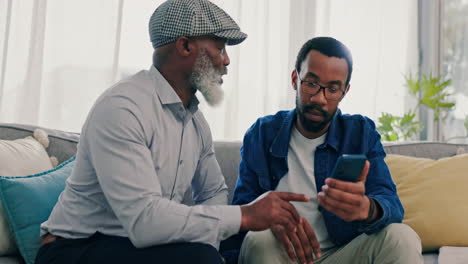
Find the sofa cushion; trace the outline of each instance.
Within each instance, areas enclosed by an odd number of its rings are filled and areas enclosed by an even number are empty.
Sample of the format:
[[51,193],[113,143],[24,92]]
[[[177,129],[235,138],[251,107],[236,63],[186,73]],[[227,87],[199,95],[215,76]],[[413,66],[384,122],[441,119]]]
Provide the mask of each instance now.
[[421,238],[424,251],[432,250],[444,246],[468,246],[468,196],[467,188],[468,184],[468,154],[467,154],[437,160],[397,155],[388,155],[386,161],[397,187],[398,193],[405,210],[404,222],[413,228]]
[[439,259],[438,257],[439,264],[464,264],[468,263],[468,247],[442,247],[439,252]]
[[[43,172],[52,169],[53,166],[45,149],[48,145],[47,134],[41,133],[41,130],[36,130],[36,134],[40,136],[41,143],[35,138],[28,136],[25,138],[13,140],[0,140],[0,176],[11,176],[9,177],[28,175]],[[5,255],[17,252],[15,241],[13,239],[6,220],[3,207],[0,204],[0,255]]]
[[29,125],[0,123],[0,139],[7,140],[12,140],[26,137],[32,135],[35,129],[39,128],[45,131],[49,136],[48,138],[50,142],[49,147],[46,149],[50,156],[55,156],[58,160],[59,164],[67,160],[71,157],[74,156],[77,150],[77,145],[79,138],[79,134],[77,133],[68,132],[52,129],[45,128]]
[[0,140],[0,176],[20,176],[32,174],[49,170],[53,168],[51,161],[45,149],[45,147],[34,138],[30,136],[22,139],[12,140]]
[[21,177],[0,177],[0,198],[4,207],[6,215],[21,254],[27,264],[34,264],[35,257],[40,246],[40,224],[47,220],[60,194],[64,189],[66,180],[71,173],[74,165],[74,157],[73,157],[56,168],[39,174]]

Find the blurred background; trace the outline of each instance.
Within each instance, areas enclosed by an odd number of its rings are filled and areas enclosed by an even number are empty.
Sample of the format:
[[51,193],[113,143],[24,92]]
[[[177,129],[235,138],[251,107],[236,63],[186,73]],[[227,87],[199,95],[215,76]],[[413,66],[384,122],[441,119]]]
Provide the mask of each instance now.
[[[219,107],[211,108],[202,101],[201,108],[210,124],[214,140],[241,140],[245,132],[258,117],[295,107],[295,96],[290,77],[298,51],[304,42],[316,36],[331,36],[341,41],[350,48],[354,59],[354,70],[351,82],[351,90],[341,103],[343,113],[366,115],[374,119],[386,141],[423,140],[453,142],[467,142],[468,117],[468,0],[216,0],[212,1],[228,12],[249,36],[240,46],[227,47],[231,62],[228,75],[224,78],[225,100]],[[0,0],[0,122],[33,124],[63,130],[79,132],[90,108],[99,95],[118,80],[151,66],[152,49],[147,28],[149,18],[154,10],[162,1],[152,0],[47,0]]]

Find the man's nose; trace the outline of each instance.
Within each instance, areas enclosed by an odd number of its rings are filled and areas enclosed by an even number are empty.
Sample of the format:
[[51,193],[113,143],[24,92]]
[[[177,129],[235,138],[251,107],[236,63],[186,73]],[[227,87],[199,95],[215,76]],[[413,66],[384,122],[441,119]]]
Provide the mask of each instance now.
[[325,92],[326,92],[324,88],[322,87],[320,87],[320,90],[315,95],[311,95],[310,97],[310,101],[313,102],[315,102],[321,105],[323,105],[327,103],[327,100],[325,96]]
[[229,56],[227,52],[227,50],[224,51],[224,55],[223,62],[225,66],[228,66],[230,64],[230,60]]

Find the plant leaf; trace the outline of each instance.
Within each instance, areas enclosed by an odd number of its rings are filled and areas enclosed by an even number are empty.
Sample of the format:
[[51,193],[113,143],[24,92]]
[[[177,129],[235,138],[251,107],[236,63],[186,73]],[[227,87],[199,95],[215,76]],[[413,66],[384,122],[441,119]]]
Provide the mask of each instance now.
[[414,120],[417,114],[410,111],[404,114],[403,117],[393,115],[389,113],[382,113],[378,120],[379,121],[379,125],[377,129],[381,135],[383,141],[396,141],[402,139],[406,139],[411,137],[419,132],[421,127],[422,127],[420,122]]
[[420,90],[420,83],[419,81],[414,79],[411,73],[406,76],[405,75],[405,79],[406,83],[405,84],[408,89],[409,89],[410,94],[414,95],[413,96],[417,95],[417,94]]

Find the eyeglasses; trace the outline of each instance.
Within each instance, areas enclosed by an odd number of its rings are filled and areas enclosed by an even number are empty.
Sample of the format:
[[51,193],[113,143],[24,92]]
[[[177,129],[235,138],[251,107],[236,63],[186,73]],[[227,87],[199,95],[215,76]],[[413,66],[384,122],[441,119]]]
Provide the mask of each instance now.
[[325,98],[328,100],[337,101],[341,100],[345,93],[342,89],[334,87],[329,87],[323,86],[317,83],[318,82],[313,82],[301,79],[300,76],[299,72],[295,69],[297,75],[301,83],[302,90],[303,92],[312,96],[313,96],[317,95],[323,88]]

